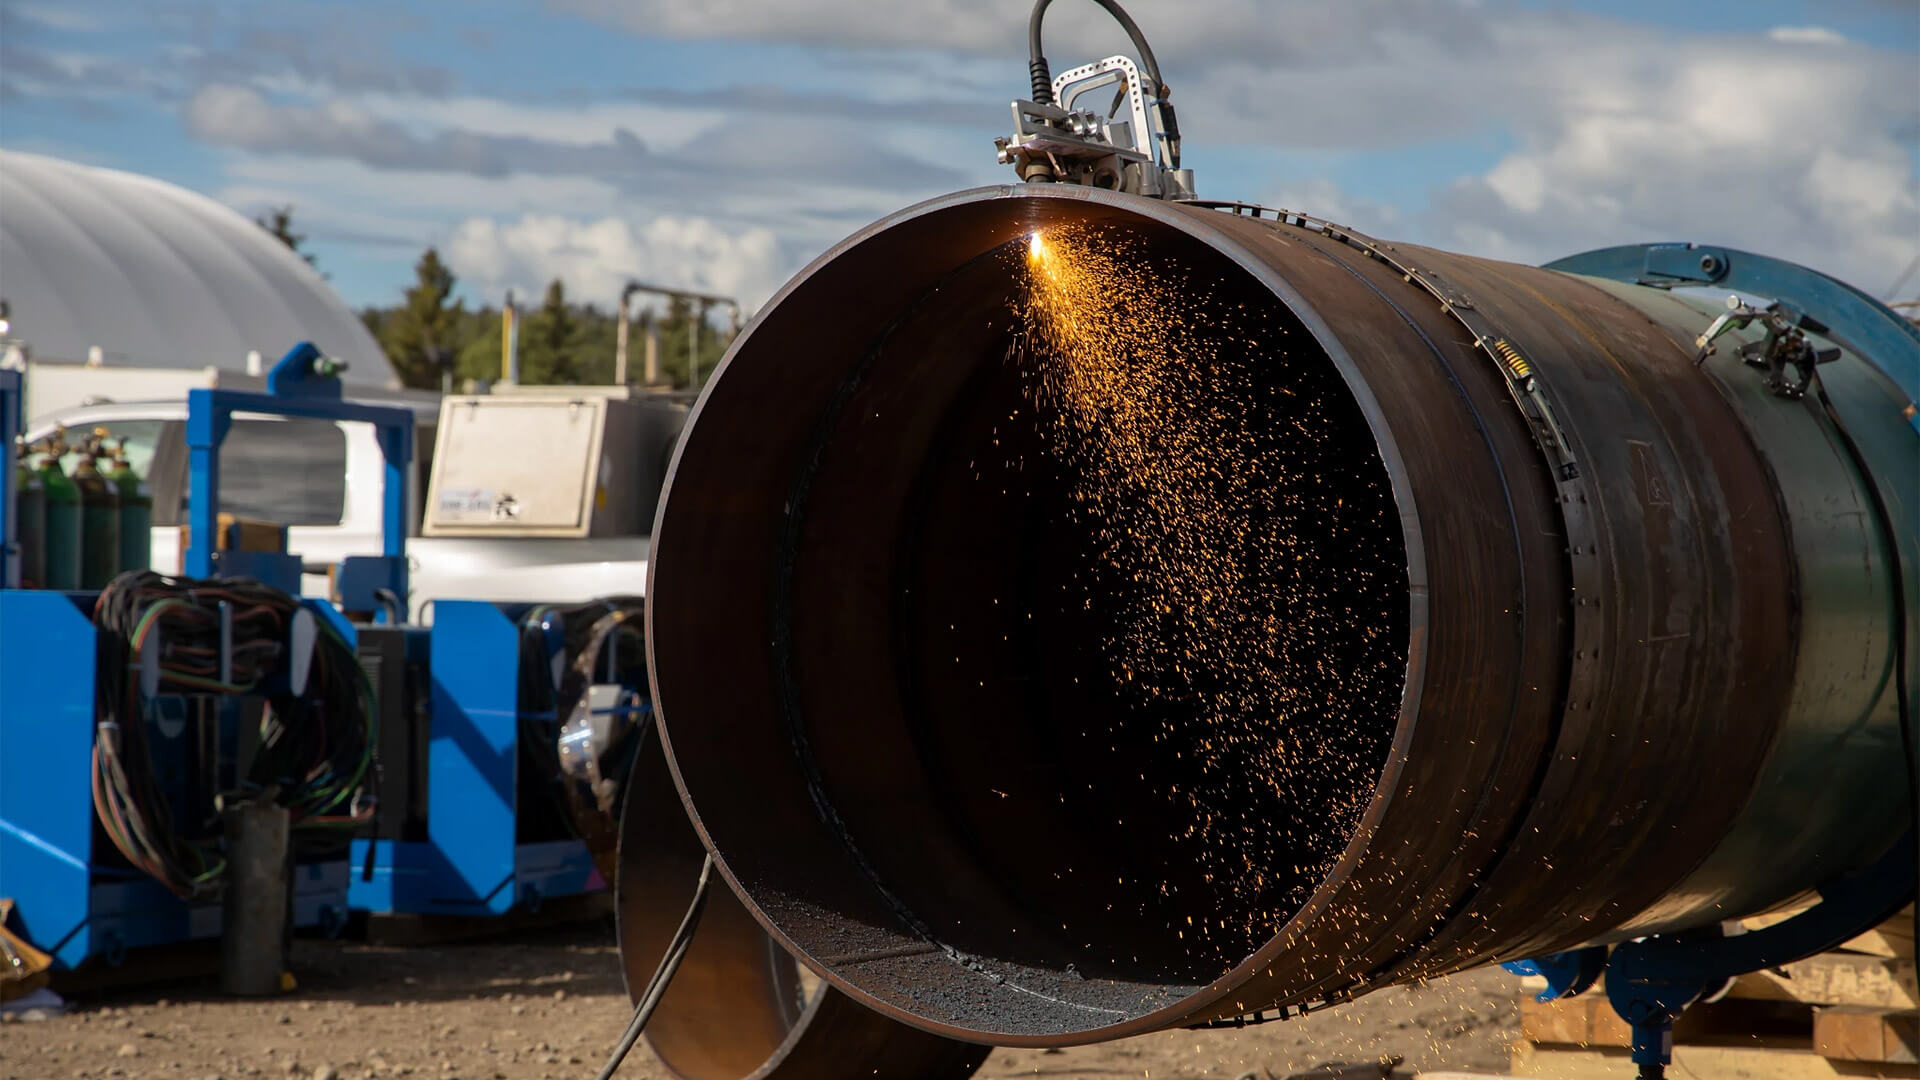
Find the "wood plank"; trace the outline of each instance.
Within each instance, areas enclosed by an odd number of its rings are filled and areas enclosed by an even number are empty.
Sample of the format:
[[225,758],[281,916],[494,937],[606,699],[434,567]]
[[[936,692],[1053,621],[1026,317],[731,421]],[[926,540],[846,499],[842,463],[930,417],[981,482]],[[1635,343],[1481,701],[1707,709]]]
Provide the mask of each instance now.
[[[1920,1080],[1920,1066],[1835,1060],[1821,1056],[1803,1044],[1796,1048],[1781,1046],[1676,1046],[1669,1075],[1677,1080],[1830,1080],[1837,1078],[1879,1078],[1883,1080]],[[1636,1073],[1627,1050],[1610,1048],[1539,1047],[1523,1039],[1515,1042],[1510,1064],[1513,1074],[1545,1080],[1630,1080]]]
[[1854,1061],[1914,1064],[1920,1061],[1920,1014],[1910,1010],[1887,1010],[1853,1006],[1815,1008],[1813,1040],[1815,1049],[1826,1057]]
[[1913,1009],[1920,1006],[1920,987],[1916,987],[1916,968],[1913,960],[1830,952],[1785,966],[1783,971],[1758,972],[1739,977],[1729,997],[1768,1000],[1799,1001],[1817,1005],[1847,1005],[1889,1009]]
[[1629,1046],[1631,1039],[1631,1029],[1615,1012],[1604,996],[1590,992],[1570,999],[1542,1002],[1527,996],[1520,1001],[1520,1015],[1522,1034],[1533,1042],[1585,1046]]

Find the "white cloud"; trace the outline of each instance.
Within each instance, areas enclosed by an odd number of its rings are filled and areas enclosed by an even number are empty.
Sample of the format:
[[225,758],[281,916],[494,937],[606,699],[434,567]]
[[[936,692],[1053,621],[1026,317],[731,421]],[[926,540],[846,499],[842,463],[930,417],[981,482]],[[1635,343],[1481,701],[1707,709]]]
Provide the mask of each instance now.
[[1457,180],[1439,195],[1426,226],[1434,242],[1535,262],[1593,247],[1642,240],[1694,240],[1742,247],[1799,261],[1878,292],[1920,246],[1920,208],[1911,156],[1897,132],[1913,122],[1920,96],[1920,69],[1889,55],[1841,43],[1817,49],[1751,40],[1661,41],[1640,33],[1620,32],[1554,51],[1559,59],[1524,69],[1540,97],[1559,104],[1517,122],[1520,145],[1482,175]]
[[1022,41],[1030,0],[916,0],[910,12],[886,4],[848,0],[705,0],[693,4],[674,0],[555,0],[554,6],[648,35],[690,38],[726,37],[846,46],[932,45],[949,48],[976,49],[1001,44],[1011,47]]
[[449,266],[478,294],[495,299],[511,287],[522,296],[537,297],[551,279],[562,278],[574,299],[611,306],[629,278],[737,297],[750,313],[780,285],[787,273],[774,233],[762,227],[730,232],[709,220],[695,217],[657,217],[640,223],[615,216],[587,220],[532,213],[507,222],[478,216],[455,227],[443,251]]
[[[1215,1],[1138,11],[1175,88],[1191,156],[1239,163],[1198,178],[1207,196],[1266,198],[1377,233],[1533,262],[1594,246],[1651,238],[1688,238],[1752,248],[1810,264],[1877,289],[1906,263],[1920,236],[1912,153],[1920,128],[1920,66],[1817,25],[1685,33],[1585,14],[1451,0]],[[728,237],[766,229],[796,261],[885,212],[940,190],[1001,178],[966,102],[978,97],[982,125],[1004,120],[1004,99],[1022,91],[1026,0],[914,0],[911,17],[877,17],[871,3],[848,0],[555,0],[555,4],[646,36],[785,41],[809,47],[778,84],[557,104],[265,80],[203,87],[184,110],[190,131],[244,152],[228,155],[230,176],[302,191],[343,221],[363,205],[420,221],[419,235],[444,239],[471,219],[625,224],[637,252],[651,220],[704,221]],[[1344,192],[1316,167],[1350,169],[1387,150],[1398,168],[1419,168],[1422,146],[1453,147],[1470,140],[1508,147],[1461,177],[1458,151],[1436,156],[1448,170],[1374,185],[1403,193],[1398,207]],[[1116,31],[1094,4],[1054,7],[1046,37],[1056,69],[1121,48]],[[1267,179],[1245,163],[1285,155],[1301,172]]]
[[1846,37],[1838,32],[1828,28],[1815,26],[1781,26],[1770,29],[1768,37],[1775,42],[1804,44],[1841,44],[1847,41]]
[[1376,236],[1390,236],[1406,226],[1398,208],[1377,201],[1354,196],[1327,179],[1314,178],[1283,185],[1262,197],[1262,204],[1306,214]]

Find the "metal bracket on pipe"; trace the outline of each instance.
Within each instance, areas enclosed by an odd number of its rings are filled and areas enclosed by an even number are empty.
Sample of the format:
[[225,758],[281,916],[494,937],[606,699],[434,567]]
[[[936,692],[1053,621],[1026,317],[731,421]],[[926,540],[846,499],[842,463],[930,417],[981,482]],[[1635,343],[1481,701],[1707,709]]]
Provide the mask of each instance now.
[[1662,288],[1712,285],[1782,302],[1825,325],[1819,333],[1881,371],[1901,389],[1907,399],[1903,416],[1920,432],[1920,327],[1878,299],[1845,282],[1798,264],[1739,250],[1669,242],[1596,249],[1543,264],[1546,269]]

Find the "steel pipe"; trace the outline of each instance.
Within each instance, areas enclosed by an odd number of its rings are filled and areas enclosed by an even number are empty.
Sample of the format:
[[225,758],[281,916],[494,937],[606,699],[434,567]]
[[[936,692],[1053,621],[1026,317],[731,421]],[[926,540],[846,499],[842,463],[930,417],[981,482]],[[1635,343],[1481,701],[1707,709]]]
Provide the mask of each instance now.
[[[1691,348],[1711,309],[1669,292],[1356,237],[1335,226],[1053,184],[971,190],[912,207],[851,237],[794,278],[735,343],[698,404],[676,455],[653,535],[647,634],[662,737],[696,827],[757,921],[850,999],[941,1036],[1007,1045],[1063,1045],[1324,1002],[1481,964],[1719,921],[1777,906],[1885,851],[1909,823],[1895,665],[1912,669],[1916,501],[1920,462],[1895,386],[1851,353],[1820,370],[1836,411],[1771,395],[1728,347],[1696,367]],[[1069,468],[1045,454],[1011,354],[1026,235],[1065,227],[1112,236],[1183,305],[1227,313],[1202,328],[1223,368],[1256,373],[1221,392],[1255,408],[1247,436],[1278,477],[1268,528],[1285,529],[1304,562],[1248,569],[1315,602],[1267,613],[1273,626],[1315,641],[1264,674],[1276,704],[1229,741],[1309,744],[1276,776],[1269,756],[1221,754],[1216,731],[1128,696],[1098,643],[1112,636],[1129,582],[1090,571]],[[1199,655],[1195,685],[1259,686]],[[1213,792],[1206,828],[1194,822],[1195,785]]]
[[[770,938],[733,893],[722,887],[711,890],[703,918],[680,968],[646,1030],[645,1037],[657,1057],[680,1080],[841,1080],[849,1076],[911,1077],[929,1080],[965,1080],[984,1062],[990,1048],[936,1037],[878,1014],[816,979],[805,979],[793,958]],[[690,900],[704,854],[672,782],[658,741],[649,740],[637,756],[624,806],[616,892],[620,948],[629,996],[639,996],[672,938]]]

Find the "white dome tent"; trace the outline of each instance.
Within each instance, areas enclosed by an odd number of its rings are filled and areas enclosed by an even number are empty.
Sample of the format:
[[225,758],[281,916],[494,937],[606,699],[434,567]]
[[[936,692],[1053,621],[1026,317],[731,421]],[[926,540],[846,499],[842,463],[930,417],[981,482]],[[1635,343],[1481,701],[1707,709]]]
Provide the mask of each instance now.
[[342,380],[363,390],[398,387],[392,367],[363,323],[312,267],[254,222],[209,198],[152,178],[20,152],[0,151],[0,295],[9,307],[10,337],[25,344],[35,359],[85,363],[92,356],[112,368],[216,369],[244,372],[253,351],[269,366],[292,345],[304,339],[349,365]]

